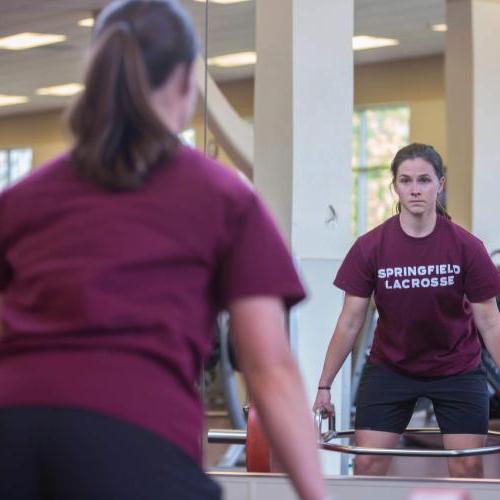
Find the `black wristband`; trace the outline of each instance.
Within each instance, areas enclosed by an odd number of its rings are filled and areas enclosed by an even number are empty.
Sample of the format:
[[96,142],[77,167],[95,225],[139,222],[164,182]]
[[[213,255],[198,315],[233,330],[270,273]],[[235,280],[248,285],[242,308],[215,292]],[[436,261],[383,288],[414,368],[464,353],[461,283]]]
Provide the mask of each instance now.
[[318,390],[329,390],[332,388],[329,386],[318,386]]

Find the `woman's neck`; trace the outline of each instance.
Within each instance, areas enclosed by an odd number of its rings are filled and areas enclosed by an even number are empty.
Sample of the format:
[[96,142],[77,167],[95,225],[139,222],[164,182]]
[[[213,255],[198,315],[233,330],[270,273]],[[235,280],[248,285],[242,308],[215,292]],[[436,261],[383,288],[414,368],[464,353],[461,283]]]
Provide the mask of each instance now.
[[428,214],[424,214],[414,215],[403,209],[399,215],[401,227],[407,235],[418,238],[424,237],[432,233],[435,227],[437,219],[437,215],[435,211]]

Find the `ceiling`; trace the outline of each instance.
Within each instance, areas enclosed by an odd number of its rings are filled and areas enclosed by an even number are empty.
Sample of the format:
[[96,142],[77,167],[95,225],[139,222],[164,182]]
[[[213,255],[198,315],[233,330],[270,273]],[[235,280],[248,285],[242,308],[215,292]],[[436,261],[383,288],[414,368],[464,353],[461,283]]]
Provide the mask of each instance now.
[[[24,51],[12,51],[0,50],[0,94],[15,95],[26,95],[31,99],[28,103],[0,108],[0,116],[59,108],[65,104],[67,98],[42,96],[37,96],[35,92],[37,88],[59,84],[80,81],[91,29],[78,26],[78,20],[87,17],[107,3],[107,0],[0,0],[0,37],[27,31],[45,33],[65,34],[68,38],[66,42]],[[444,34],[432,32],[429,28],[431,24],[444,22],[446,0],[355,0],[355,34],[374,35],[396,38],[401,42],[398,46],[355,52],[355,64],[362,64],[442,53],[444,49]],[[253,50],[255,46],[255,0],[231,5],[210,4],[208,12],[208,57],[226,53]],[[180,0],[192,14],[203,43],[205,38],[205,4],[189,0]],[[219,81],[253,76],[253,67],[246,67],[232,70],[210,70],[213,77]]]

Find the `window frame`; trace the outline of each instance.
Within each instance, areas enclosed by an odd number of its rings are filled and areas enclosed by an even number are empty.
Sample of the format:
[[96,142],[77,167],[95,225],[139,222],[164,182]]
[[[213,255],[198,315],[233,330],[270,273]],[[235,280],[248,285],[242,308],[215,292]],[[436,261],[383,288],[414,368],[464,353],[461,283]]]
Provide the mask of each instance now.
[[[384,111],[405,108],[408,113],[408,134],[406,143],[410,142],[411,132],[411,107],[409,103],[405,102],[395,102],[386,104],[365,104],[353,107],[353,147],[352,158],[358,157],[358,163],[351,162],[351,170],[353,174],[353,206],[352,227],[354,235],[358,236],[365,233],[369,230],[368,223],[368,187],[369,173],[389,168],[388,164],[378,165],[368,165],[369,154],[367,145],[368,141],[368,126],[366,116],[367,111]],[[359,120],[358,151],[354,151],[355,138],[354,127],[354,117],[357,113]],[[355,198],[354,193],[357,189],[357,198],[354,203]]]
[[[33,167],[33,148],[29,146],[18,146],[14,147],[6,147],[0,148],[0,153],[6,153],[6,164],[0,167],[6,167],[5,174],[0,177],[0,191],[6,188],[29,173]],[[28,152],[30,156],[29,161],[29,166],[27,170],[18,176],[13,176],[13,171],[15,166],[12,159],[12,155],[19,151]],[[2,174],[5,172],[1,172]]]

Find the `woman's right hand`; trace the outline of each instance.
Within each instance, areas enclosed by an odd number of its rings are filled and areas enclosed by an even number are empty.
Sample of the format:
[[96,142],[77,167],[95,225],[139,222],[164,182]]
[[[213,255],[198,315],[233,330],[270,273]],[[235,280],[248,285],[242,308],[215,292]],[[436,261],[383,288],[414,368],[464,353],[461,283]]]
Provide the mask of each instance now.
[[334,410],[333,406],[331,402],[331,391],[324,389],[319,389],[313,406],[313,412],[320,410],[322,410],[327,413],[328,417],[334,414]]

